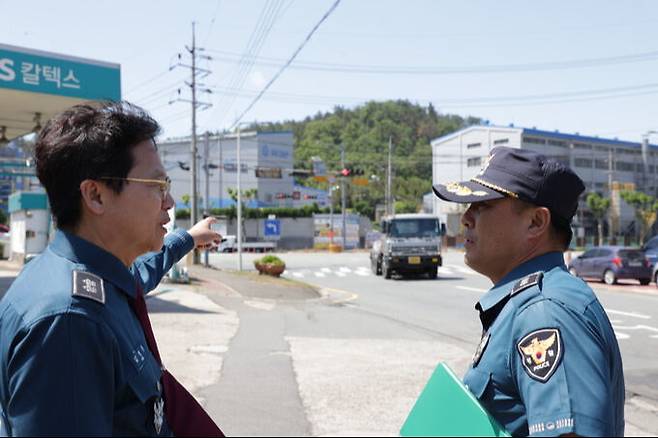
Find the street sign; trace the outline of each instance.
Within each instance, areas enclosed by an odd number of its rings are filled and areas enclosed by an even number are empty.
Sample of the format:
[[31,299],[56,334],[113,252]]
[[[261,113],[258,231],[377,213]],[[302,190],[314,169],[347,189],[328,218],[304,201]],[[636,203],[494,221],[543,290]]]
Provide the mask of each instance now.
[[276,240],[280,238],[280,220],[276,219],[267,219],[264,223],[264,236],[269,239]]

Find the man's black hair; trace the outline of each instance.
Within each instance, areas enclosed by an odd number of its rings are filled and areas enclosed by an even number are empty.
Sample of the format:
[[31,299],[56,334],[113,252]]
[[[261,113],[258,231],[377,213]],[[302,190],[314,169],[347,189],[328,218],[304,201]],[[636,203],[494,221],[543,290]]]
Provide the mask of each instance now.
[[[87,179],[98,179],[102,177],[114,177],[125,178],[134,165],[132,149],[138,144],[146,140],[153,140],[160,130],[158,123],[141,108],[124,101],[107,101],[76,105],[55,116],[48,121],[38,136],[35,147],[35,158],[37,175],[41,183],[45,187],[56,224],[60,229],[74,229],[79,223],[81,216],[81,200],[80,183]],[[104,181],[115,193],[121,193],[124,182],[120,180]]]

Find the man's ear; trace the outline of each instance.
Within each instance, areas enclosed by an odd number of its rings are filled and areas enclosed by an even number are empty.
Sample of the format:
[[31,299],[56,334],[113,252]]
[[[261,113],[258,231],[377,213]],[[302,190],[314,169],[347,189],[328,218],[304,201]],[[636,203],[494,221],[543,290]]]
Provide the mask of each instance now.
[[85,179],[80,184],[80,189],[83,208],[96,215],[100,215],[105,212],[107,205],[107,198],[108,188],[97,181],[89,179]]
[[550,232],[551,220],[551,214],[547,207],[537,207],[529,210],[530,218],[530,225],[528,229],[529,232],[532,237],[539,237],[544,234]]

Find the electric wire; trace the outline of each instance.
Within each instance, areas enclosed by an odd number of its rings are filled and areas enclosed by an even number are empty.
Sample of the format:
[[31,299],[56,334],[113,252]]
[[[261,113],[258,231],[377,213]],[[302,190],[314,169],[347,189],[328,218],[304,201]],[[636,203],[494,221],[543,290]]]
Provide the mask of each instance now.
[[[345,64],[310,61],[299,61],[290,66],[291,69],[344,73],[376,74],[383,75],[443,75],[466,74],[478,74],[545,71],[597,67],[642,62],[654,61],[658,60],[658,50],[639,53],[598,58],[575,59],[562,61],[546,61],[531,63],[463,66],[448,66],[444,67],[432,66],[409,66]],[[283,58],[255,57],[251,60],[258,65],[272,67],[279,67],[286,62]],[[236,63],[236,56],[242,56],[235,53],[211,49],[207,50],[220,56],[214,56],[214,61]]]
[[292,55],[288,60],[263,88],[250,104],[247,107],[236,119],[229,130],[233,129],[260,99],[271,86],[281,75],[286,69],[295,59],[297,56],[310,40],[311,38],[319,28],[329,17],[336,9],[339,4],[340,4],[341,0],[336,0],[329,9],[314,26],[298,48],[294,51]]

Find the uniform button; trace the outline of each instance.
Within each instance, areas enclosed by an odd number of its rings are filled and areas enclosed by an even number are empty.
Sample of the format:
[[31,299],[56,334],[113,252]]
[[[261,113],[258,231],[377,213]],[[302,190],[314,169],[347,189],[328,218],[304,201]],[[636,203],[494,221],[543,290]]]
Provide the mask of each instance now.
[[159,381],[157,382],[156,383],[156,387],[158,392],[161,392],[161,385]]

